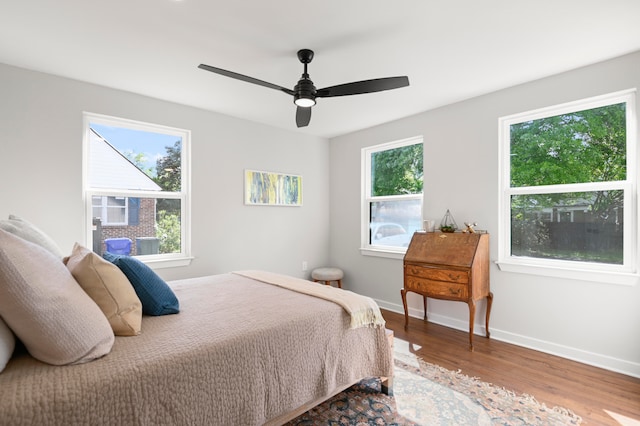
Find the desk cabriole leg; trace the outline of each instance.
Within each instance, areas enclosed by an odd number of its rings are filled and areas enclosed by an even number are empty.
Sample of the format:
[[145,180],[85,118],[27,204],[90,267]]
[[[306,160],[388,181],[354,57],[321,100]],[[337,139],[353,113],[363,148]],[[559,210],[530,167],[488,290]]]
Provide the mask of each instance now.
[[493,293],[489,291],[487,298],[486,324],[485,325],[486,333],[486,337],[489,338],[490,337],[489,324],[490,315],[493,299]]
[[424,314],[424,321],[427,321],[427,296],[423,296]]
[[404,311],[405,319],[405,326],[404,324],[405,331],[408,327],[408,313],[406,297],[406,291],[403,287],[403,289],[401,289],[401,293]]
[[470,300],[469,302],[468,300],[469,310],[469,333],[470,351],[474,351],[473,342],[474,325],[475,315],[475,310],[476,306],[474,300]]

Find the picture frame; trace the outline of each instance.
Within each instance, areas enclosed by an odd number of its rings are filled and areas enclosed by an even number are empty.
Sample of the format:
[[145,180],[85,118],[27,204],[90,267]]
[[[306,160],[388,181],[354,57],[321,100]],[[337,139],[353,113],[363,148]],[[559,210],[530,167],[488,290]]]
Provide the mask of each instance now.
[[284,173],[245,169],[244,172],[244,205],[289,206],[302,206],[302,176]]

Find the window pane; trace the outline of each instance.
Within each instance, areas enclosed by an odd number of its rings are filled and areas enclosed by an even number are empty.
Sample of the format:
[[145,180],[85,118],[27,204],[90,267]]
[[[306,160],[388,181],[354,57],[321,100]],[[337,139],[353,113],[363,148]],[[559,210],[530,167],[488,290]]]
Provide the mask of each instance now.
[[[176,253],[181,253],[181,204],[180,199],[128,198],[126,202],[128,206],[127,211],[126,224],[122,226],[108,226],[103,219],[94,216],[93,221],[95,229],[93,237],[94,245],[93,250],[101,255],[105,250],[118,254],[141,255]],[[108,208],[109,214],[117,210]],[[124,207],[118,210],[124,214]]]
[[548,194],[540,195],[517,195],[511,197],[511,239],[512,255],[539,258],[619,264],[623,264],[623,191],[595,191],[593,192]]
[[97,196],[93,196],[92,199],[92,212],[93,218],[98,218],[102,217],[102,198],[104,197]]
[[101,188],[180,192],[181,188],[181,162],[182,138],[178,136],[114,126],[109,126],[96,123],[90,123],[90,153],[89,178],[90,186],[94,188]]
[[108,207],[105,209],[107,218],[106,219],[107,223],[112,224],[126,224],[126,212],[124,207]]
[[397,148],[371,153],[371,186],[372,196],[384,196],[393,195],[416,194],[422,193],[423,183],[423,143]]
[[421,208],[422,202],[419,198],[410,200],[401,200],[374,202],[370,203],[370,228],[369,243],[372,245],[379,245],[397,247],[407,247],[414,232],[422,228],[421,221]]
[[126,198],[124,197],[106,197],[107,199],[107,206],[110,207],[123,207],[125,206]]
[[626,180],[626,102],[580,111],[510,125],[511,161],[511,187],[614,181]]
[[102,225],[107,226],[122,226],[127,224],[127,197],[122,197],[92,196],[92,214],[93,219],[100,219]]

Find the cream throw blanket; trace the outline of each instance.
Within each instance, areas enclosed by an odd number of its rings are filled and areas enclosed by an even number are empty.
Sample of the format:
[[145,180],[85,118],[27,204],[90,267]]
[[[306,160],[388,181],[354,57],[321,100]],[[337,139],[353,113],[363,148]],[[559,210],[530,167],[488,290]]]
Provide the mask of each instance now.
[[265,271],[253,270],[247,270],[243,271],[235,271],[232,273],[301,293],[324,299],[335,303],[341,306],[350,315],[351,319],[350,328],[353,329],[361,327],[376,327],[385,325],[385,321],[376,302],[371,298],[345,290],[329,286],[290,276]]

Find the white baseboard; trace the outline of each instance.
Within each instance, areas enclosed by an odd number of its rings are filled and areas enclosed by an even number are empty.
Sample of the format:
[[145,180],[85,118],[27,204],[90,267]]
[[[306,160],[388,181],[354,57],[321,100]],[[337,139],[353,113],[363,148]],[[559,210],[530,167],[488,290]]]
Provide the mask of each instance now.
[[[636,363],[555,343],[497,329],[490,326],[490,333],[492,339],[524,347],[601,368],[638,378],[640,378],[640,363]],[[450,317],[431,313],[427,316],[429,322],[468,332],[469,327],[468,322]],[[403,305],[380,300],[375,300],[381,308],[404,315]],[[422,310],[409,307],[409,316],[421,319],[425,316]],[[474,335],[486,336],[484,324],[474,324]]]

